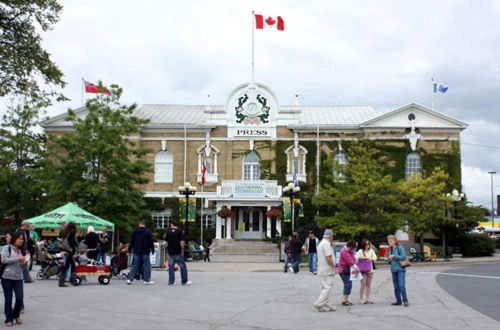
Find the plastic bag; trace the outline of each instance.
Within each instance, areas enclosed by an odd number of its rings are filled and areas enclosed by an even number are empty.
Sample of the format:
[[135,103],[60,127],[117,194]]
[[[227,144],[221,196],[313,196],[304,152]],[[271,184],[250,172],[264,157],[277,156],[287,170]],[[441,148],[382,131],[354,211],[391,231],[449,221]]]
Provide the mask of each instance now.
[[353,281],[358,281],[362,279],[362,275],[359,269],[356,265],[354,265],[350,267],[350,280]]
[[[169,270],[168,257],[165,261],[164,266],[165,270],[167,271]],[[179,270],[179,266],[175,263],[174,266],[174,271],[175,271]]]

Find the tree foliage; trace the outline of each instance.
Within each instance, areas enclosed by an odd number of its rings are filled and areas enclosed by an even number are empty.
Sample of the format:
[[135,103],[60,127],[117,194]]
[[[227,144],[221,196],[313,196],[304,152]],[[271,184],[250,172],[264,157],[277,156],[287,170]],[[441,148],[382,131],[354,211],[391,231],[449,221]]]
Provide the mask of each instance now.
[[60,135],[51,136],[48,143],[49,157],[47,164],[47,177],[49,202],[46,207],[52,208],[70,201],[77,202],[79,206],[103,218],[114,222],[119,231],[129,232],[143,215],[144,198],[138,185],[148,182],[144,177],[150,166],[143,158],[150,151],[140,147],[127,137],[139,132],[141,126],[148,122],[131,115],[136,108],[136,104],[129,106],[122,105],[118,102],[122,91],[117,85],[111,85],[111,95],[98,94],[95,98],[87,100],[85,107],[88,112],[84,117],[69,109],[66,120],[72,122],[74,131]]
[[50,96],[57,96],[62,99],[63,96],[53,91],[46,91],[40,86],[40,82],[50,85],[64,86],[63,75],[59,69],[52,61],[49,53],[41,46],[42,38],[39,31],[49,31],[58,20],[62,7],[57,0],[38,0],[34,1],[14,0],[1,0],[0,5],[0,97],[9,94],[15,94],[28,96],[33,99],[44,100],[48,105]]
[[361,141],[352,145],[346,152],[349,163],[344,167],[335,168],[335,172],[344,174],[339,180],[324,184],[323,188],[313,199],[314,205],[320,210],[316,220],[322,227],[332,228],[341,239],[369,237],[375,240],[379,240],[388,233],[393,232],[400,227],[399,200],[399,192],[390,175],[384,175],[385,160],[377,149],[368,141]]
[[419,172],[413,175],[405,181],[400,182],[399,186],[401,202],[401,210],[404,215],[404,219],[409,232],[415,236],[421,238],[421,245],[423,245],[423,234],[427,232],[431,232],[436,228],[441,227],[444,221],[447,199],[445,193],[446,183],[448,179],[448,175],[440,168],[435,168],[433,172],[428,176],[424,178]]
[[42,160],[45,155],[43,135],[35,132],[34,128],[40,121],[40,103],[27,101],[22,103],[12,99],[3,118],[0,129],[0,216],[12,217],[16,225],[23,219],[37,215],[40,210],[43,191],[40,179],[37,175],[40,171]]

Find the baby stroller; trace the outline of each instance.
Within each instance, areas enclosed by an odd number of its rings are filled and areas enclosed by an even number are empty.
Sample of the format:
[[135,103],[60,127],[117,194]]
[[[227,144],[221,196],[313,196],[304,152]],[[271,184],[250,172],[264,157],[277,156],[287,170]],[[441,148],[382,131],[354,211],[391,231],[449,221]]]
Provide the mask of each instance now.
[[110,267],[111,275],[116,278],[122,279],[126,279],[126,274],[122,273],[122,271],[127,269],[128,267],[128,258],[126,253],[126,249],[124,250],[122,249],[118,254],[112,257],[110,263]]
[[64,268],[64,258],[59,256],[52,255],[45,249],[41,249],[39,256],[40,256],[41,267],[40,271],[36,275],[37,279],[40,280],[49,279],[50,277],[58,275]]

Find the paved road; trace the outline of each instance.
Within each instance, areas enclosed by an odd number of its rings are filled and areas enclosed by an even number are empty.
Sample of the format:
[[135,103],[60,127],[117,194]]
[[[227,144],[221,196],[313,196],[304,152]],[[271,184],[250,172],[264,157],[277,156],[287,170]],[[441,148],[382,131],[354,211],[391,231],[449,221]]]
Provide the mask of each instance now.
[[[128,287],[124,280],[112,280],[108,286],[99,285],[95,278],[89,277],[89,282],[78,287],[58,288],[55,280],[38,281],[25,286],[26,306],[23,329],[69,329],[73,330],[88,329],[185,329],[193,330],[288,329],[386,329],[392,326],[404,326],[404,330],[423,329],[500,329],[499,322],[462,303],[444,291],[436,282],[436,274],[449,269],[449,266],[419,266],[408,270],[407,285],[411,307],[389,306],[394,299],[391,279],[387,269],[378,269],[374,277],[373,292],[374,305],[355,305],[351,307],[344,307],[340,305],[342,287],[340,278],[335,278],[332,303],[338,308],[338,312],[318,313],[311,305],[319,294],[320,286],[318,278],[306,272],[295,275],[276,272],[191,272],[192,287],[167,286],[167,272],[153,272],[153,278],[157,285],[147,286],[138,283]],[[351,301],[358,302],[359,283],[355,283]]]
[[462,302],[483,313],[499,321],[500,321],[500,263],[494,263],[495,264],[474,265],[461,268],[451,269],[442,273],[437,276],[437,281],[442,288]]

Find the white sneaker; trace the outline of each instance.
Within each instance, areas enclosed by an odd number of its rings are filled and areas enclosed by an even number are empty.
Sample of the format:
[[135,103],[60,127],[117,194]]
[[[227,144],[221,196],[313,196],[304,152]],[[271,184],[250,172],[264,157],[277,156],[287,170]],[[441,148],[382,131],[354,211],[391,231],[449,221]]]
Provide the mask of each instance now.
[[150,280],[151,281],[146,281],[148,282],[144,281],[143,284],[148,285],[153,285],[156,283],[154,282]]
[[132,283],[132,280],[128,279],[127,279],[126,283],[129,285],[133,284]]
[[189,281],[184,284],[181,285],[185,286],[189,286],[193,284],[191,283],[193,282]]

